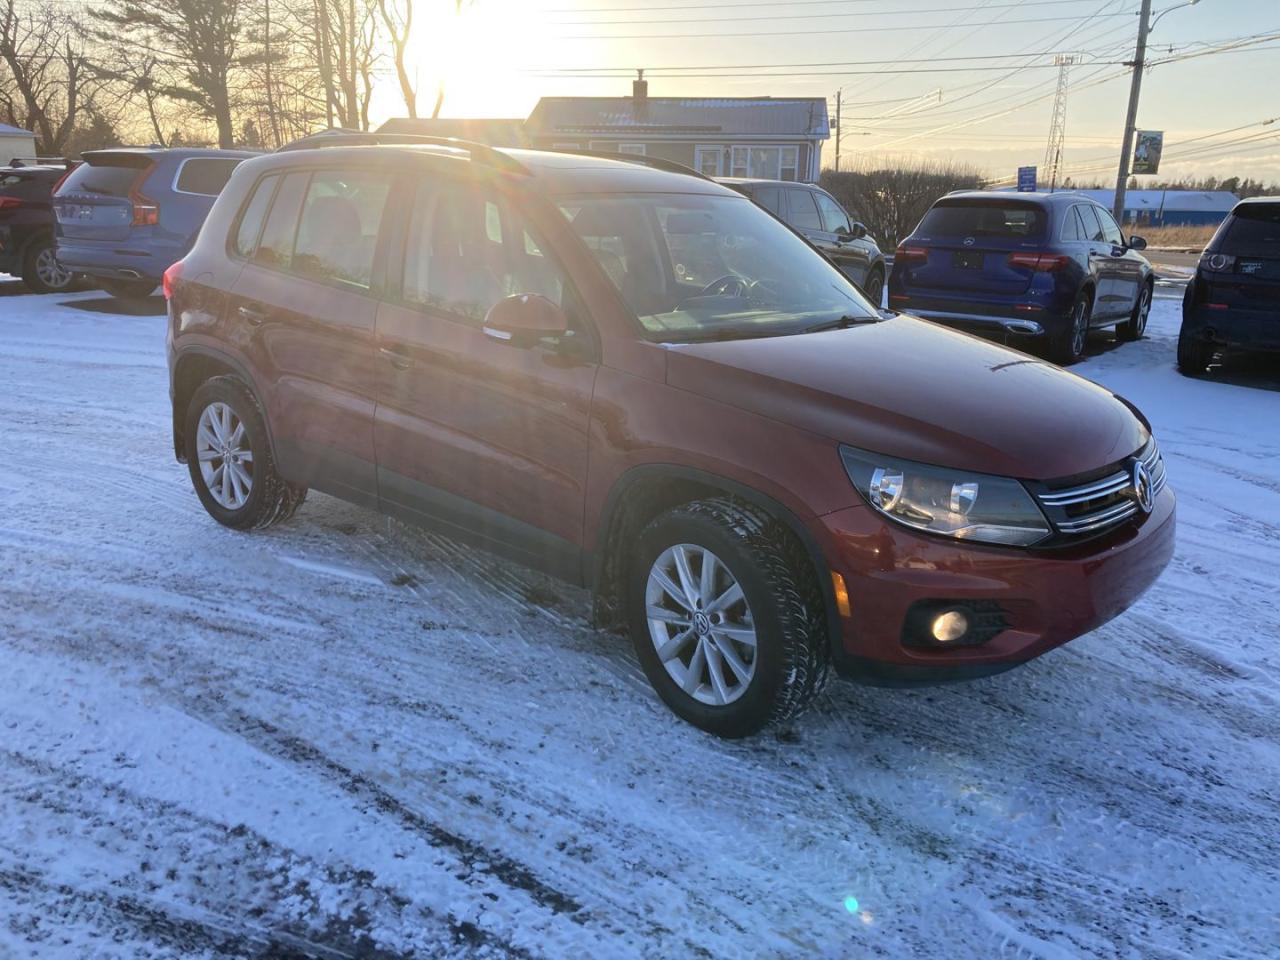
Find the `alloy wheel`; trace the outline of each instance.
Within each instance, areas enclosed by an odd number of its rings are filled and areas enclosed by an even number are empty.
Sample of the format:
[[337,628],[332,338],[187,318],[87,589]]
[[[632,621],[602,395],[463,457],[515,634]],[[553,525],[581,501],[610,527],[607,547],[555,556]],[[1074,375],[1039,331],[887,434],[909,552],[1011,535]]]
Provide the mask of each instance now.
[[237,510],[244,506],[253,489],[253,457],[245,427],[228,404],[214,401],[204,409],[198,421],[196,447],[201,476],[210,494],[221,507],[230,510]]
[[734,702],[746,693],[756,672],[757,638],[753,618],[738,580],[720,558],[702,546],[685,543],[668,547],[653,563],[647,581],[645,598],[647,626],[659,660],[678,687],[698,702],[720,707]]
[[1088,304],[1082,299],[1075,307],[1072,320],[1072,354],[1076,357],[1082,356],[1085,350],[1088,328]]
[[45,286],[52,290],[60,290],[69,285],[72,275],[57,259],[53,248],[46,247],[37,254],[35,266],[36,275]]
[[1151,287],[1143,285],[1134,326],[1135,339],[1141,338],[1145,331],[1151,307],[1152,297]]

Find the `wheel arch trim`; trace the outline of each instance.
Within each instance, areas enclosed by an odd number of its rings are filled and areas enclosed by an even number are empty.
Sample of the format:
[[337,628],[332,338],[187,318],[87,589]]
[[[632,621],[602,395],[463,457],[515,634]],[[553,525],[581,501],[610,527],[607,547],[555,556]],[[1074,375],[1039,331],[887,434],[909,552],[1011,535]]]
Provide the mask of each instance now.
[[192,344],[176,350],[170,367],[171,375],[170,389],[172,412],[174,449],[176,458],[181,462],[186,455],[179,441],[182,432],[187,410],[178,410],[176,388],[177,375],[184,361],[197,357],[215,361],[228,367],[242,380],[261,410],[268,443],[274,460],[277,453],[272,426],[259,384],[247,364],[233,355],[221,350],[201,344]]

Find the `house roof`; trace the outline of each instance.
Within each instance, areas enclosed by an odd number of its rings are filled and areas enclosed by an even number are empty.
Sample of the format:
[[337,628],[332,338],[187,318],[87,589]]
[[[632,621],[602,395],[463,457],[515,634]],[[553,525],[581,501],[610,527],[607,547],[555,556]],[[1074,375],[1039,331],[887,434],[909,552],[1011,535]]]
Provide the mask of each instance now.
[[543,97],[526,122],[526,128],[532,136],[612,134],[635,135],[654,134],[683,135],[710,134],[741,136],[788,136],[826,139],[830,135],[826,102],[824,98],[676,98],[650,97],[638,102],[633,97]]
[[524,129],[524,121],[520,119],[422,118],[393,118],[386,121],[376,132],[403,135],[433,136],[463,139],[501,147],[520,147],[529,145]]
[[19,135],[27,137],[35,137],[32,132],[17,127],[2,123],[0,123],[0,135]]
[[[1166,190],[1127,190],[1125,196],[1125,209],[1131,211],[1172,211],[1229,212],[1238,201],[1236,194],[1224,191]],[[1110,210],[1113,206],[1114,190],[1101,189],[1075,191],[1094,200]]]

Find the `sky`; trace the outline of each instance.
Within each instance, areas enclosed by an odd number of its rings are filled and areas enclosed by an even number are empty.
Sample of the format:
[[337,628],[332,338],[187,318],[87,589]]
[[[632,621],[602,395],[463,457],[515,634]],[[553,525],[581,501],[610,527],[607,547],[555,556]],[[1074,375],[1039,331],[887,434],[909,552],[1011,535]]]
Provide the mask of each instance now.
[[[1053,57],[1059,53],[1078,58],[1069,69],[1064,168],[1078,180],[1113,178],[1128,97],[1129,73],[1121,63],[1133,57],[1140,0],[709,0],[701,4],[668,0],[473,0],[455,17],[452,0],[416,0],[419,22],[412,48],[421,101],[430,106],[441,78],[446,86],[442,117],[526,117],[541,96],[626,96],[636,68],[646,68],[650,96],[811,96],[842,100],[841,166],[905,157],[967,162],[995,177],[1012,176],[1020,164],[1043,164],[1058,73]],[[1237,175],[1280,182],[1280,0],[1154,0],[1148,59],[1185,58],[1150,67],[1144,76],[1137,126],[1165,131],[1165,157],[1160,177]],[[403,114],[394,81],[383,84],[373,112],[383,117]],[[1230,52],[1209,52],[1225,43],[1269,35],[1278,39]],[[834,163],[834,138],[824,151],[824,166]]]

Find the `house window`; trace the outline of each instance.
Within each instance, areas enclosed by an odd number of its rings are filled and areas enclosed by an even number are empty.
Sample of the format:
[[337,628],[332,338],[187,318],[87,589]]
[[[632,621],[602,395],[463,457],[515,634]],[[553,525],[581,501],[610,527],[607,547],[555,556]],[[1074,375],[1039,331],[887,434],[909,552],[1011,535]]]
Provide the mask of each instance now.
[[732,177],[748,177],[765,179],[798,180],[798,146],[777,147],[773,146],[750,147],[744,146],[733,146],[732,151]]
[[721,161],[722,151],[720,146],[696,146],[695,151],[695,167],[699,173],[709,177],[716,177],[721,175]]
[[623,154],[645,156],[648,150],[645,143],[632,143],[608,141],[589,141],[589,150],[596,152]]
[[621,154],[626,154],[644,156],[646,155],[646,144],[642,143],[621,143],[617,145],[617,152]]

